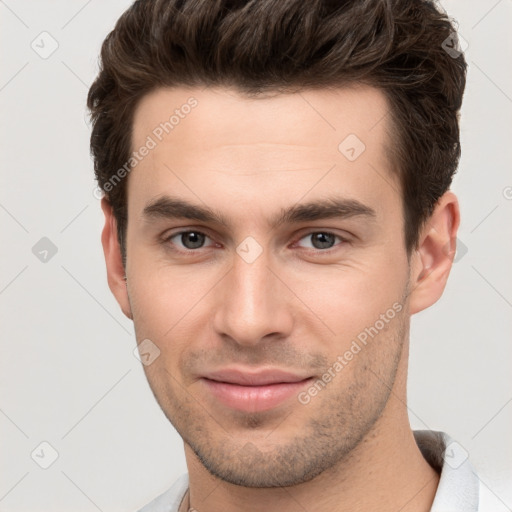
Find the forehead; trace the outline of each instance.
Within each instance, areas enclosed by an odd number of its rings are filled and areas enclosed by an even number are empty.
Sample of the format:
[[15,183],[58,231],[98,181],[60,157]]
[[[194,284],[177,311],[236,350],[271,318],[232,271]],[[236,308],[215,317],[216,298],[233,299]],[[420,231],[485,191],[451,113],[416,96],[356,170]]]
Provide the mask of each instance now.
[[224,88],[160,88],[141,99],[134,114],[132,137],[132,150],[137,151],[146,146],[145,156],[136,162],[128,181],[129,204],[139,213],[148,201],[162,194],[181,195],[217,207],[250,202],[255,208],[260,200],[263,209],[271,202],[297,201],[308,193],[311,198],[336,189],[348,196],[357,188],[359,194],[375,202],[387,186],[395,197],[399,186],[388,157],[389,104],[384,94],[376,88],[358,85],[334,90],[322,89],[250,98],[232,89]]
[[207,136],[202,142],[202,147],[221,144],[265,143],[302,145],[307,138],[312,145],[329,147],[349,130],[369,142],[378,139],[386,129],[388,121],[384,119],[389,109],[389,105],[383,92],[373,87],[356,84],[336,89],[312,89],[290,94],[269,93],[254,97],[249,97],[233,89],[225,88],[160,88],[144,96],[139,102],[134,114],[132,142],[135,146],[162,124],[170,123],[162,135],[179,134],[180,142],[195,147],[202,136]]

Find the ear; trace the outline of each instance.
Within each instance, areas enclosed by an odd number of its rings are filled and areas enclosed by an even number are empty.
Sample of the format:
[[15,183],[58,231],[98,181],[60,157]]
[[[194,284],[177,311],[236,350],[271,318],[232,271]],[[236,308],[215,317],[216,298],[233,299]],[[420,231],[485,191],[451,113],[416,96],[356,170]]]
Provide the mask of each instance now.
[[418,246],[412,257],[411,272],[410,313],[413,314],[423,310],[434,304],[442,295],[451,269],[456,250],[456,237],[460,222],[460,212],[457,197],[448,190],[439,200],[432,214],[421,231]]
[[106,263],[108,284],[110,289],[120,306],[123,312],[129,319],[133,319],[125,278],[125,270],[122,263],[122,259],[120,247],[117,235],[117,223],[111,206],[105,196],[101,201],[101,206],[105,216],[105,224],[102,233],[101,239]]

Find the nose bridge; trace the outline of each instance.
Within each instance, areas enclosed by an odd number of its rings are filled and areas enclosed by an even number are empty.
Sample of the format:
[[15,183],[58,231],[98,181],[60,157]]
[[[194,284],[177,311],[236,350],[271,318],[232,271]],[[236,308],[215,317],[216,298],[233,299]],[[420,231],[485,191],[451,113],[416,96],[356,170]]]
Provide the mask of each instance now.
[[271,264],[269,255],[263,248],[259,249],[249,240],[248,245],[240,244],[237,248],[237,252],[234,256],[232,269],[223,281],[223,289],[219,297],[215,318],[215,327],[218,333],[227,335],[240,344],[249,345],[255,345],[264,337],[270,334],[286,336],[291,326],[292,317],[286,306],[286,298],[274,274],[269,268]]

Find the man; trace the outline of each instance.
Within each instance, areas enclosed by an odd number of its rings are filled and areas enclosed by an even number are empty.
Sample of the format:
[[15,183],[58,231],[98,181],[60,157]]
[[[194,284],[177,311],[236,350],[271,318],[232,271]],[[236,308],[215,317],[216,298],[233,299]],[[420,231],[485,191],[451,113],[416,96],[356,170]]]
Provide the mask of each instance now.
[[106,221],[102,236],[109,285],[125,315],[132,319],[146,375],[160,407],[183,439],[188,473],[143,511],[373,511],[472,511],[478,507],[478,479],[459,444],[442,432],[412,431],[408,420],[406,390],[410,316],[436,303],[442,294],[452,265],[459,222],[458,199],[449,189],[460,155],[458,116],[465,84],[466,63],[458,48],[454,27],[432,2],[417,0],[319,1],[271,0],[198,2],[170,0],[137,1],[122,16],[103,44],[100,72],[88,95],[93,124],[91,143]]

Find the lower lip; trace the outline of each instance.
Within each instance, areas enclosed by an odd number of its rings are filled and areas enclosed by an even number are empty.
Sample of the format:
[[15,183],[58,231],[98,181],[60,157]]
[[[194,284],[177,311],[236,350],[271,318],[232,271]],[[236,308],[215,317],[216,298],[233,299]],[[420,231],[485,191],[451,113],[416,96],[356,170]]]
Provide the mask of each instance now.
[[311,381],[311,378],[306,379],[298,382],[280,383],[268,385],[256,386],[248,386],[226,383],[203,378],[202,380],[206,385],[210,392],[223,404],[231,408],[247,412],[257,412],[269,410],[277,406],[291,397],[298,394],[303,387]]

